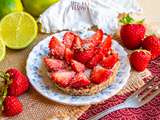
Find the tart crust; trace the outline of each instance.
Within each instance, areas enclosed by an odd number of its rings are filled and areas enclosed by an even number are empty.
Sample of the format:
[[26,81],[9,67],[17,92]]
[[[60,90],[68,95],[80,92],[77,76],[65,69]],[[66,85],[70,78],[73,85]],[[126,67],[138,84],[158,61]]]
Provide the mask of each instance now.
[[118,61],[114,66],[112,69],[113,72],[111,76],[105,81],[99,84],[97,84],[91,83],[88,87],[79,89],[72,88],[70,87],[64,88],[57,85],[57,87],[65,93],[73,96],[88,96],[93,95],[103,90],[113,83],[115,80],[115,78],[118,72],[118,70],[120,66],[120,62]]

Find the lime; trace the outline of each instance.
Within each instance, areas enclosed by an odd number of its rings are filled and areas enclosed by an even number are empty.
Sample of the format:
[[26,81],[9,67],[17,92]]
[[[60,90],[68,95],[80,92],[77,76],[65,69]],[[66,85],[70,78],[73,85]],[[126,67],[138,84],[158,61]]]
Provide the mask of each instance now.
[[1,62],[4,58],[5,57],[6,51],[5,43],[0,39],[0,60]]
[[51,5],[57,2],[58,1],[60,0],[22,0],[24,7],[25,11],[29,12],[31,14],[36,17],[39,17],[40,14]]
[[21,49],[26,47],[34,40],[37,35],[37,31],[38,29],[37,24],[33,17],[27,13],[25,12],[14,12],[9,14],[2,19],[0,23],[0,36],[2,40],[3,40],[8,48],[15,49]]
[[14,12],[23,11],[23,7],[21,1],[22,0],[0,0],[0,19],[6,15],[12,12]]

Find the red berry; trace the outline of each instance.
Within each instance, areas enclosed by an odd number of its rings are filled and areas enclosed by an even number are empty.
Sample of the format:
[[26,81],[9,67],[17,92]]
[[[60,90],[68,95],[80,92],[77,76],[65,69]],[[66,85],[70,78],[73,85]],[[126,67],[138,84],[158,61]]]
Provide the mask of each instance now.
[[67,63],[70,63],[71,59],[72,61],[73,56],[73,52],[68,48],[66,48],[65,51],[65,61],[66,59]]
[[146,37],[143,42],[142,45],[143,48],[146,49],[151,52],[152,56],[152,59],[154,59],[158,57],[159,55],[160,57],[160,41],[155,35],[151,35],[151,36]]
[[99,84],[107,80],[112,73],[111,70],[106,69],[100,66],[96,66],[96,68],[95,66],[91,74],[91,81],[96,84]]
[[83,72],[85,69],[85,65],[84,65],[81,63],[77,61],[73,60],[71,62],[71,66],[74,71],[79,72]]
[[75,72],[71,71],[57,71],[59,72],[55,72],[51,74],[51,78],[53,81],[55,83],[62,87],[64,87],[64,88],[69,86],[70,83],[75,74]]
[[75,75],[74,79],[72,79],[71,86],[72,87],[78,89],[82,87],[85,87],[89,85],[90,83],[90,82],[84,73],[79,73]]
[[59,70],[64,69],[64,62],[61,60],[54,59],[46,57],[44,58],[44,62],[49,71],[55,71]]
[[92,48],[94,49],[85,50],[81,51],[82,50],[78,50],[74,52],[74,56],[75,60],[76,60],[84,64],[90,60],[93,56],[95,51],[94,50],[96,49]]
[[73,43],[72,44],[72,48],[73,50],[80,49],[82,46],[82,41],[80,37],[78,36],[77,35],[74,39]]
[[66,32],[64,35],[63,39],[63,43],[67,48],[71,48],[72,46],[72,44],[76,36],[73,32]]
[[104,55],[102,55],[104,54],[100,52],[96,54],[92,57],[92,59],[88,61],[86,65],[88,68],[92,68],[96,66],[102,59]]
[[121,39],[126,47],[129,49],[136,49],[140,47],[145,34],[146,29],[145,28],[143,24],[126,24],[122,26],[120,32]]
[[103,58],[104,56],[108,55],[109,50],[111,49],[112,39],[110,35],[108,35],[105,41],[102,43],[101,44],[99,47],[99,49],[98,47],[96,51],[95,49],[94,57],[93,55],[92,59],[89,60],[87,64],[88,69],[89,68],[92,68],[96,66]]
[[56,58],[63,59],[65,50],[65,45],[60,43],[57,38],[53,36],[51,39],[50,43],[49,44],[50,51],[51,55],[52,55]]
[[18,114],[22,112],[23,111],[22,104],[20,102],[17,97],[11,96],[7,96],[4,101],[3,104],[4,108],[3,113],[5,116],[13,116]]
[[97,32],[90,37],[86,39],[88,40],[86,41],[89,41],[95,45],[93,46],[96,46],[100,44],[102,42],[103,38],[103,34],[104,34],[102,30],[100,29],[96,31]]
[[[101,44],[102,50],[107,50],[111,48],[112,42],[112,38],[109,34],[102,45]],[[106,54],[105,52],[104,54]]]
[[50,41],[49,43],[49,47],[48,45],[49,49],[54,49],[58,44],[59,46],[59,42],[57,38],[53,36]]
[[99,63],[104,67],[110,69],[115,65],[118,60],[118,54],[113,54],[111,55],[110,55],[106,57],[104,57],[102,61]]
[[135,70],[140,72],[145,70],[145,67],[146,69],[151,59],[151,55],[150,52],[149,52],[146,50],[137,50],[139,51],[134,51],[130,56],[130,62],[133,67]]
[[22,94],[28,90],[29,86],[29,81],[27,77],[18,70],[14,68],[10,68],[12,69],[8,69],[6,73],[9,74],[10,78],[10,80],[13,82],[9,85],[8,90],[8,95],[14,96],[18,96]]

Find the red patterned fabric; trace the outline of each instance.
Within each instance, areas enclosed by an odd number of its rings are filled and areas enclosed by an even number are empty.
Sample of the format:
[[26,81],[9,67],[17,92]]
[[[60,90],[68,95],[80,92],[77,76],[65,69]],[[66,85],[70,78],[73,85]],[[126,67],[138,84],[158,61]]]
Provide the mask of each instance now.
[[[160,120],[160,95],[158,96],[150,102],[144,106],[140,108],[136,109],[125,109],[114,112],[108,115],[101,119],[102,120]],[[79,119],[80,120],[85,120],[90,117],[104,110],[124,101],[129,95],[130,94],[123,96],[115,96],[104,102],[100,104],[89,107],[91,108],[85,112]],[[160,77],[160,56],[159,58],[151,62],[149,66],[148,67],[150,71],[151,71],[153,75],[158,77],[159,79]]]

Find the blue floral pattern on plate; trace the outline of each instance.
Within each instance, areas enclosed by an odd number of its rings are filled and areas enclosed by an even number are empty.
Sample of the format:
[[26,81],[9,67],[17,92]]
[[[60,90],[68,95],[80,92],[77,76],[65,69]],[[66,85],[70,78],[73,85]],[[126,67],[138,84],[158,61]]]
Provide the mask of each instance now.
[[[112,46],[118,53],[120,57],[120,67],[114,83],[99,93],[96,94],[91,96],[72,96],[55,91],[55,89],[51,80],[45,81],[41,75],[40,76],[39,70],[41,66],[42,62],[42,57],[47,55],[49,50],[48,49],[48,44],[52,36],[49,36],[37,44],[33,49],[29,55],[27,62],[26,68],[28,79],[29,77],[30,82],[35,89],[42,95],[49,99],[63,104],[76,105],[84,105],[95,104],[99,102],[103,101],[111,97],[119,92],[124,86],[127,82],[128,79],[130,75],[130,70],[131,68],[128,59],[127,54],[123,47],[120,44],[113,40]],[[63,31],[65,32],[62,32],[54,34],[59,40],[62,40],[63,34],[67,31]],[[88,32],[84,33],[79,33],[82,38],[85,37],[89,36],[94,33],[92,32]],[[47,70],[46,73],[47,75]]]

